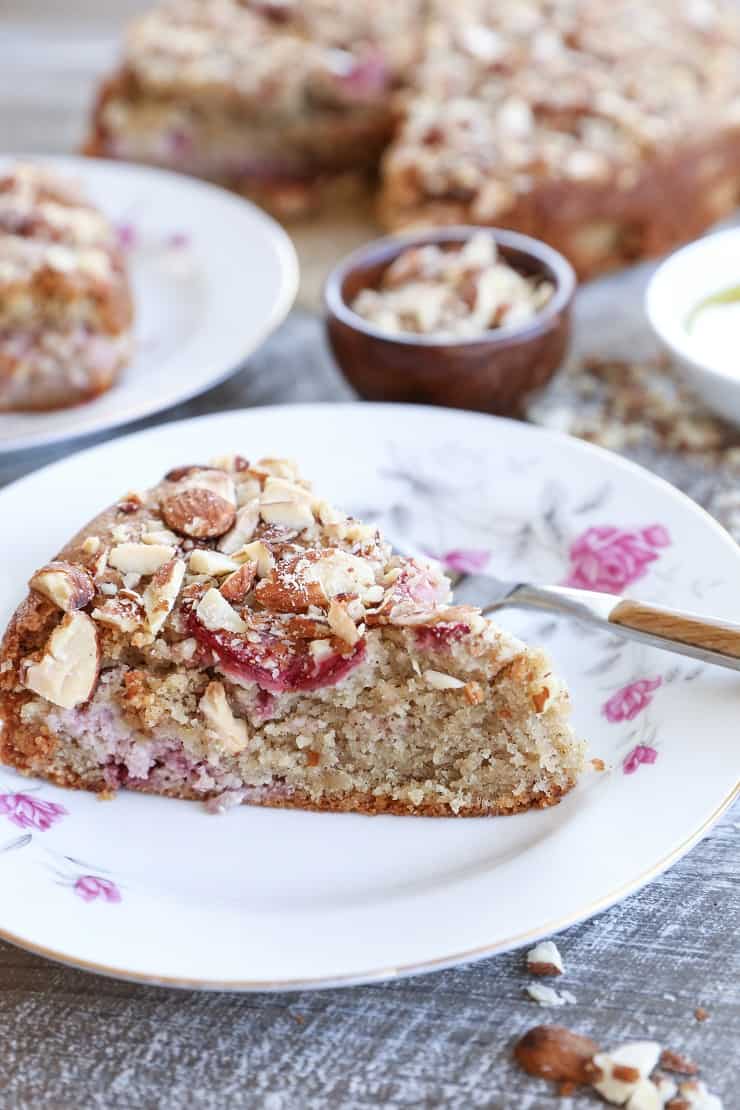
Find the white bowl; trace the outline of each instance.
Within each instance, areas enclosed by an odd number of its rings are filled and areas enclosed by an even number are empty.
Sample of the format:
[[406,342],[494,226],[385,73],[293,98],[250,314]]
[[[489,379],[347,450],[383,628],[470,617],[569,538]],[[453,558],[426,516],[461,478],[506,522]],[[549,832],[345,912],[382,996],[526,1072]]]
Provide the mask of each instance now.
[[705,298],[734,286],[740,286],[740,228],[733,228],[698,239],[676,252],[658,267],[647,288],[645,302],[648,318],[658,337],[675,358],[685,377],[709,407],[726,419],[740,424],[740,324],[735,342],[719,349],[700,334],[694,334],[687,328],[687,320],[691,313]]

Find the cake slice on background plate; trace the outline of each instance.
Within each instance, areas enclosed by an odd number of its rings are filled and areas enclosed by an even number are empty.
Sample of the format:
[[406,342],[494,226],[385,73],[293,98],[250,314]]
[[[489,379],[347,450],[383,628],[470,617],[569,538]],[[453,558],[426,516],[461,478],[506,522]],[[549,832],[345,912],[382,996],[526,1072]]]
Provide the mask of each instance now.
[[554,804],[573,786],[583,763],[583,745],[570,731],[568,696],[541,650],[528,647],[468,607],[451,605],[448,581],[434,566],[394,556],[375,528],[348,517],[314,494],[289,461],[267,458],[254,465],[237,456],[171,471],[150,492],[128,494],[94,520],[29,581],[30,591],[11,620],[0,651],[0,757],[4,763],[64,785],[112,794],[120,787],[210,802],[217,809],[240,803],[373,813],[444,815],[504,814]]
[[107,218],[88,201],[77,182],[40,163],[21,162],[0,173],[0,412],[56,409],[88,401],[110,388],[133,352],[133,300],[123,255],[115,229]]

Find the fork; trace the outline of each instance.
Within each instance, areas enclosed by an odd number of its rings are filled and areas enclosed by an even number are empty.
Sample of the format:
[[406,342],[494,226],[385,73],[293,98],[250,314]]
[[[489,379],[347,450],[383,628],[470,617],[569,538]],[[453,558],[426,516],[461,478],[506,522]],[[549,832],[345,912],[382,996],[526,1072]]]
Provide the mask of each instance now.
[[[508,607],[541,610],[556,616],[569,617],[629,639],[740,672],[740,625],[686,611],[669,609],[622,596],[561,586],[540,585],[504,581],[488,574],[449,573],[445,571],[452,580],[455,604],[473,604],[486,614]],[[399,554],[429,562],[429,557],[405,542],[397,543],[385,533]]]

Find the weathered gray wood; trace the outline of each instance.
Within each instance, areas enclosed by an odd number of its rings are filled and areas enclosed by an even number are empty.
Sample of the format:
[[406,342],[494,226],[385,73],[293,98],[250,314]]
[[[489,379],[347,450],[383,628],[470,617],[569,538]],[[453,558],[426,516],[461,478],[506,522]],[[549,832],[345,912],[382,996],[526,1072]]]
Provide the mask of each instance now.
[[[509,1061],[512,1041],[533,1024],[560,1020],[608,1045],[627,1038],[651,1036],[699,1060],[710,1087],[724,1096],[727,1109],[737,1106],[740,989],[738,864],[740,844],[740,809],[736,808],[699,847],[648,888],[590,922],[566,931],[559,940],[568,975],[560,983],[578,998],[566,1011],[540,1008],[526,998],[522,953],[500,956],[472,966],[397,983],[313,994],[235,996],[176,992],[119,983],[63,968],[0,942],[0,1110],[113,1108],[151,1110],[263,1107],[267,1110],[334,1107],[483,1107],[498,1110],[535,1110],[597,1104],[584,1096],[561,1100],[543,1083],[518,1074]],[[113,24],[118,15],[146,5],[144,0],[68,0],[62,9],[50,0],[4,0],[5,33],[0,34],[0,149],[64,151],[78,142],[92,78],[111,54]],[[297,311],[239,374],[209,394],[138,426],[245,405],[352,398],[328,357],[319,320]],[[579,296],[577,350],[628,354],[653,349],[640,309],[647,268],[592,285]],[[700,459],[660,456],[649,463],[709,507],[731,478]],[[72,451],[77,445],[0,458],[0,485]],[[698,1004],[710,1011],[711,1019],[700,1025],[692,1014]],[[551,404],[562,403],[561,387],[554,388]],[[656,807],[671,805],[670,799],[655,795]]]
[[[740,1041],[737,868],[740,828],[728,818],[678,866],[627,902],[563,934],[558,942],[566,962],[565,984],[579,1000],[566,1011],[539,1008],[525,997],[522,953],[497,957],[472,966],[391,984],[310,994],[233,996],[175,992],[121,984],[53,965],[0,944],[0,1104],[9,1107],[178,1109],[182,1108],[262,1107],[277,1110],[298,1107],[479,1107],[514,1110],[596,1105],[588,1098],[558,1099],[543,1083],[520,1075],[509,1061],[512,1042],[533,1023],[562,1020],[608,1044],[635,1037],[655,1037],[701,1061],[710,1084],[725,1097],[726,1108],[737,1106],[737,1046]],[[699,1024],[692,1013],[702,1003],[712,1016]]]

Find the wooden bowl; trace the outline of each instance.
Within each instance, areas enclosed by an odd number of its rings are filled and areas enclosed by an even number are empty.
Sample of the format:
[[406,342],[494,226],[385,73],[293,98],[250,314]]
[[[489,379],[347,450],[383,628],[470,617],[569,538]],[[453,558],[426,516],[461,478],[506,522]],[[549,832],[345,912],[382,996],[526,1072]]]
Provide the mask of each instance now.
[[375,240],[350,254],[331,271],[324,289],[328,337],[334,356],[345,377],[364,399],[425,403],[510,415],[518,413],[525,395],[547,383],[562,362],[569,340],[571,307],[576,285],[574,270],[562,255],[542,242],[515,232],[486,228],[495,238],[502,257],[524,275],[539,275],[553,283],[554,295],[536,316],[522,324],[488,330],[477,336],[462,338],[385,333],[365,320],[348,307],[364,287],[377,287],[383,271],[401,252],[413,245],[465,243],[479,228],[458,226]]

